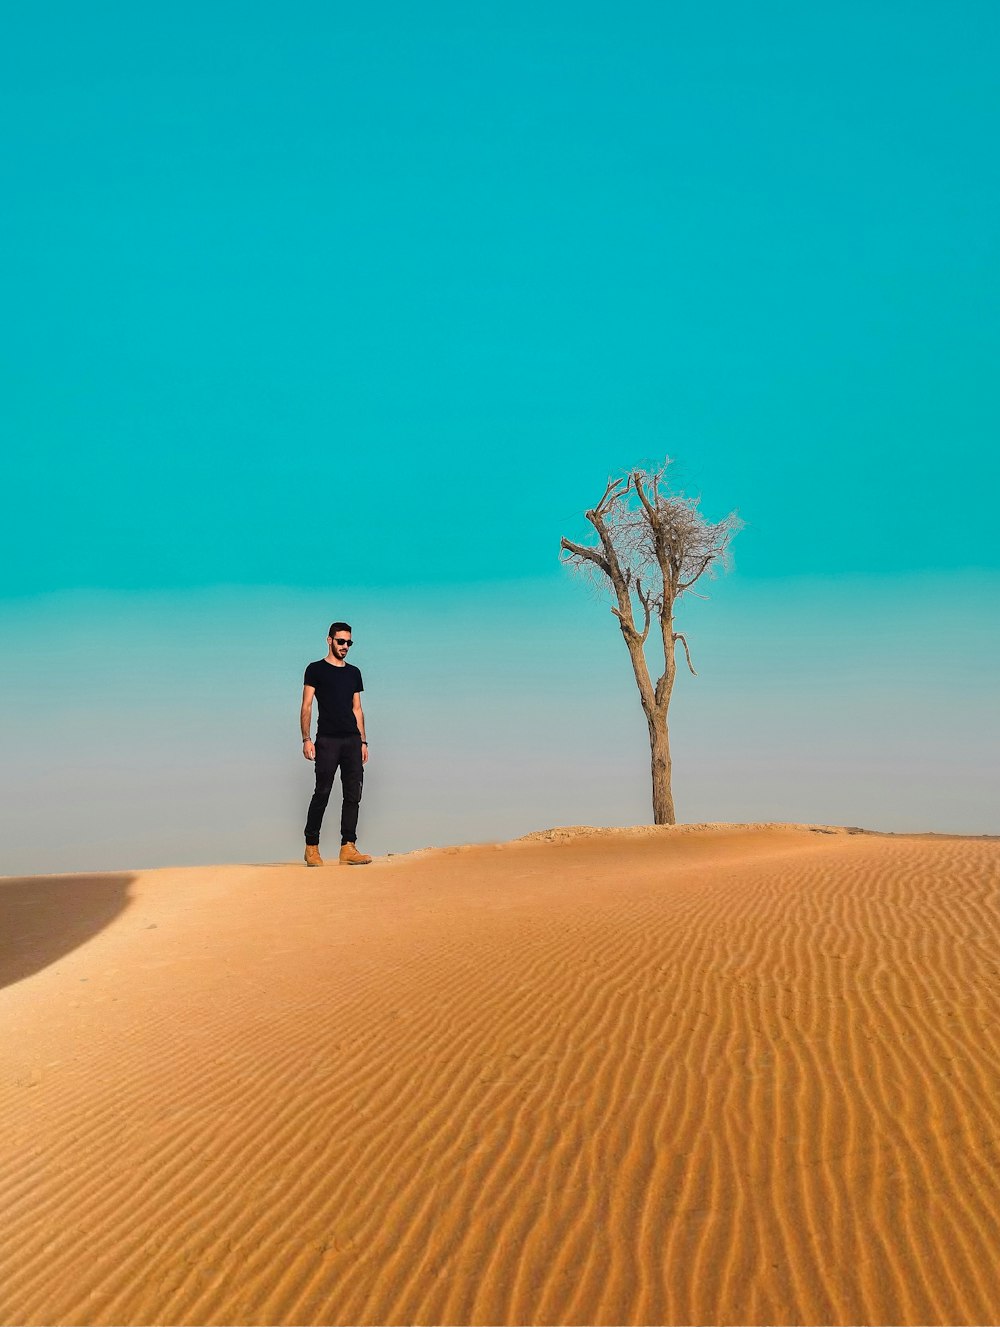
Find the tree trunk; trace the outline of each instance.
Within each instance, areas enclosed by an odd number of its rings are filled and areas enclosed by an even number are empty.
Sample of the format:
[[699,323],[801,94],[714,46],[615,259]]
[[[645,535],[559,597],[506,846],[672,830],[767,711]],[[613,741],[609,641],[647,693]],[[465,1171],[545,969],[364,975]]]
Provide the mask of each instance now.
[[664,712],[647,716],[651,753],[652,798],[654,825],[676,824],[675,813],[671,787],[671,761],[665,709]]

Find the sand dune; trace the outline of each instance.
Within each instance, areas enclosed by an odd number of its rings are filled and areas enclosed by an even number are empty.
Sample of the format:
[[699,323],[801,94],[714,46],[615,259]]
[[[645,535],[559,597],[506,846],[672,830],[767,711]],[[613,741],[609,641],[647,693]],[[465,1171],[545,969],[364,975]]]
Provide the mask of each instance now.
[[32,1323],[988,1323],[1000,1320],[998,1161],[1000,1078],[1000,842],[894,837],[771,825],[623,832],[557,831],[502,846],[426,851],[359,869],[243,866],[0,882],[2,1030],[0,1320]]

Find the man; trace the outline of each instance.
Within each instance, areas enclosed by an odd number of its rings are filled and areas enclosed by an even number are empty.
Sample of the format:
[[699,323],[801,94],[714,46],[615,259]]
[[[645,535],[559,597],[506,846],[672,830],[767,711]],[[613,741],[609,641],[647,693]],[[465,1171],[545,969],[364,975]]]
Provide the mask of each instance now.
[[[300,720],[304,757],[315,762],[315,791],[310,803],[305,830],[305,863],[312,868],[324,865],[319,850],[320,829],[338,766],[341,771],[343,794],[340,864],[359,865],[371,863],[371,857],[359,852],[356,846],[357,825],[363,782],[363,767],[369,758],[360,693],[363,689],[362,675],[358,668],[346,662],[347,652],[353,644],[350,624],[335,621],[329,628],[327,658],[309,663],[305,671]],[[310,738],[312,702],[315,695],[318,703],[319,717],[315,744]]]

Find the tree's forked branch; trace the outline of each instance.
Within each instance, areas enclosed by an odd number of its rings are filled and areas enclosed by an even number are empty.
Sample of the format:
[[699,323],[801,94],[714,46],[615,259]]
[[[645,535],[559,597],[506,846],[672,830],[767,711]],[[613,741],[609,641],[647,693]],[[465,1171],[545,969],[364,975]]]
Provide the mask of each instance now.
[[[594,509],[599,513],[603,514],[607,506],[611,505],[615,500],[625,497],[632,482],[632,476],[626,475],[615,479],[610,477],[604,494]],[[613,492],[622,484],[626,486],[619,492]]]

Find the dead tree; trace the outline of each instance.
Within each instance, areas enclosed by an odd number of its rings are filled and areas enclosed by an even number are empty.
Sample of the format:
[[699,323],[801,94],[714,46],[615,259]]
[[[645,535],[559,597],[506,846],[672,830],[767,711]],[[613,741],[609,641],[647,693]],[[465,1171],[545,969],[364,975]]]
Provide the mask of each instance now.
[[[667,716],[676,674],[675,648],[681,642],[691,674],[695,673],[685,636],[674,630],[674,603],[704,575],[713,576],[718,566],[729,567],[729,544],[743,524],[734,511],[717,525],[708,522],[698,509],[700,500],[660,491],[670,460],[656,470],[635,470],[610,481],[598,505],[584,514],[599,536],[598,546],[584,546],[562,538],[561,560],[579,570],[593,573],[600,585],[607,581],[618,605],[610,610],[617,618],[629,654],[649,732],[654,824],[675,824]],[[654,688],[647,664],[645,646],[652,621],[659,623],[664,668]],[[642,627],[636,626],[636,600],[642,611]]]

